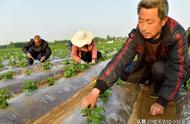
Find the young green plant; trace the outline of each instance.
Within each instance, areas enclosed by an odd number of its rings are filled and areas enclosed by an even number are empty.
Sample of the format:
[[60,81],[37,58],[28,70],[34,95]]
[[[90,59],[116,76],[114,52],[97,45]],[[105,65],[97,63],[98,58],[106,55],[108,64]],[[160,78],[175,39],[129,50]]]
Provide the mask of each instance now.
[[116,83],[118,85],[123,85],[124,84],[124,80],[123,82],[120,78]]
[[63,69],[64,70],[64,74],[63,74],[65,78],[73,77],[74,76],[81,72],[85,71],[88,67],[89,69],[89,65],[87,64],[80,64],[72,61],[70,62],[67,61],[63,64],[65,65]]
[[45,62],[41,64],[44,70],[50,70],[52,66],[52,65],[53,64],[48,61]]
[[[82,110],[81,113],[85,116],[87,116],[87,119],[88,123],[93,124],[101,124],[102,122],[105,118],[103,114],[104,110],[105,111],[104,107],[100,107],[96,106],[95,107],[91,109],[92,108],[87,108]],[[100,95],[100,101],[104,102],[104,103],[108,101],[110,96],[111,96],[112,92],[112,91],[113,90],[109,89],[105,91],[104,92],[104,93]]]
[[48,79],[48,86],[51,86],[55,84],[55,78],[51,77],[49,78]]
[[6,80],[11,79],[13,78],[14,74],[14,72],[13,71],[9,71],[7,72],[3,74],[2,74],[1,78]]
[[25,74],[26,72],[26,75],[31,75],[32,74],[32,70],[26,70]]
[[0,68],[3,68],[4,67],[1,61],[0,62]]
[[0,89],[0,109],[3,109],[9,106],[8,105],[7,99],[11,98],[10,97],[10,95],[8,95],[8,90],[6,89]]
[[190,78],[187,82],[187,83],[186,87],[189,92],[190,90]]
[[112,92],[112,91],[113,90],[109,89],[105,91],[103,91],[105,92],[100,95],[100,100],[105,103],[108,101],[110,96],[111,96]]
[[27,80],[26,82],[25,80],[25,86],[24,84],[23,91],[26,92],[30,92],[35,90],[38,89],[37,84],[37,82],[31,80]]
[[93,109],[87,108],[82,110],[81,113],[84,115],[82,116],[87,116],[87,120],[89,124],[101,124],[102,122],[105,118],[105,116],[103,114],[104,110],[105,111],[103,107],[99,107],[95,106]]

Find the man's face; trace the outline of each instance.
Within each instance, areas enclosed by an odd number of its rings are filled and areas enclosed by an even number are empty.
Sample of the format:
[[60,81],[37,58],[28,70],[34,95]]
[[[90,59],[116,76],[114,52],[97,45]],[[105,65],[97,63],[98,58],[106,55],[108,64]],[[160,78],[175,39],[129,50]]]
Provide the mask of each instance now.
[[160,36],[160,34],[162,30],[162,28],[165,24],[167,20],[167,18],[166,18],[162,20],[160,18],[158,15],[158,9],[156,8],[152,8],[148,9],[144,8],[141,8],[138,17],[139,15],[138,22],[138,27],[140,31],[140,32],[145,39],[158,39]]
[[38,38],[34,38],[34,41],[36,45],[39,45],[41,43],[41,39],[37,37]]

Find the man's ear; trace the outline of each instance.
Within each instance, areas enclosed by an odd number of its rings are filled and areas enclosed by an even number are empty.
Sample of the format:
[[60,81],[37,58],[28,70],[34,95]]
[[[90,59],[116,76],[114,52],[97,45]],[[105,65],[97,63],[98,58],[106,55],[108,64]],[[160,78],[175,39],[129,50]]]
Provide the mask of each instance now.
[[162,27],[165,25],[168,19],[168,17],[164,17],[164,19],[162,19]]

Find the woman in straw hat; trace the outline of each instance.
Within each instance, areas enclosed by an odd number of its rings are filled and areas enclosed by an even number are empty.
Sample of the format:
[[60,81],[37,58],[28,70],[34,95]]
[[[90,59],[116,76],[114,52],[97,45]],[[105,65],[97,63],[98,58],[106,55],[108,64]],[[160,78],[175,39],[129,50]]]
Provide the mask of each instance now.
[[71,54],[73,60],[82,64],[88,63],[92,63],[95,64],[98,58],[99,59],[101,57],[101,53],[98,51],[97,50],[95,43],[93,41],[93,34],[91,32],[83,31],[78,31],[71,39],[72,45],[73,43]]

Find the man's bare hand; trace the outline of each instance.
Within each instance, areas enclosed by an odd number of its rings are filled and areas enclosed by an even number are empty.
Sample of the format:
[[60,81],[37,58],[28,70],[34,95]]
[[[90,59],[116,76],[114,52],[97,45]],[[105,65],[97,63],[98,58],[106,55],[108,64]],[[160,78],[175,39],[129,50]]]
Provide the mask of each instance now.
[[46,57],[44,55],[42,58],[41,56],[40,62],[41,62],[45,61]]
[[31,53],[28,52],[26,55],[28,55],[26,56],[32,59],[34,59],[31,54]]
[[152,116],[160,115],[164,114],[164,107],[161,105],[157,103],[155,103],[151,106],[150,113],[148,113]]
[[93,108],[96,104],[97,103],[100,92],[100,90],[96,88],[94,88],[91,92],[91,93],[84,97],[82,101],[82,107],[85,108],[89,107]]

